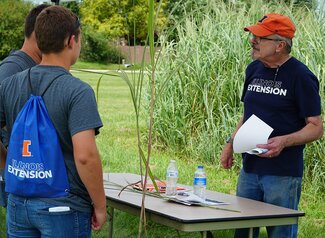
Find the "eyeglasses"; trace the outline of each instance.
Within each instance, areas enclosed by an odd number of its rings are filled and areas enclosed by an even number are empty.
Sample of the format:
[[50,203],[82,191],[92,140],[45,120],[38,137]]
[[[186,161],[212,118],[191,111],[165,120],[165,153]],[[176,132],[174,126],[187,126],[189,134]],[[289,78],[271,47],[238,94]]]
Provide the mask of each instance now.
[[253,35],[251,35],[250,38],[251,40],[258,44],[263,40],[274,41],[284,41],[280,39],[276,39],[264,37],[260,37]]
[[74,35],[81,25],[79,17],[76,16],[76,20],[74,28],[68,39],[68,43],[69,45],[72,35]]

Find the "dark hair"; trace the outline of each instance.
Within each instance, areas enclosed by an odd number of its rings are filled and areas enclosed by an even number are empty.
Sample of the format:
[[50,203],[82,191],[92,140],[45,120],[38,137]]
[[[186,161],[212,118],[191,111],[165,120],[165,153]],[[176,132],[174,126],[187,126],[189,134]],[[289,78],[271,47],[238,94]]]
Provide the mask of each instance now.
[[29,13],[25,19],[24,32],[25,37],[29,38],[34,30],[35,26],[36,19],[40,12],[44,9],[50,6],[50,5],[45,4],[41,4],[33,8]]
[[71,35],[75,35],[77,41],[80,33],[80,25],[79,18],[70,10],[64,7],[60,6],[52,6],[43,10],[39,15],[36,22],[35,27],[35,31],[36,39],[38,46],[42,53],[48,54],[49,53],[56,53],[60,52],[64,49],[65,45],[65,41],[68,37],[70,42]]

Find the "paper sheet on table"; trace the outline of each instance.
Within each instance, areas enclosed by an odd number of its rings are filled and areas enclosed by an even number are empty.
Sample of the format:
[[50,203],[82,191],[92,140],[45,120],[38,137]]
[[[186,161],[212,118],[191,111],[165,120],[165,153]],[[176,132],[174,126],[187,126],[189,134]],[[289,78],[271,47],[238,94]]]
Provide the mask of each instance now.
[[236,134],[234,138],[233,144],[233,148],[235,153],[244,153],[244,152],[252,154],[259,154],[267,152],[256,147],[257,144],[266,144],[270,135],[274,129],[259,118],[253,114],[239,129]]
[[189,191],[185,192],[187,191],[178,193],[177,194],[176,196],[164,196],[163,194],[163,198],[168,200],[174,202],[190,206],[191,205],[211,206],[229,205],[229,203],[210,199],[203,199],[196,195],[192,192]]

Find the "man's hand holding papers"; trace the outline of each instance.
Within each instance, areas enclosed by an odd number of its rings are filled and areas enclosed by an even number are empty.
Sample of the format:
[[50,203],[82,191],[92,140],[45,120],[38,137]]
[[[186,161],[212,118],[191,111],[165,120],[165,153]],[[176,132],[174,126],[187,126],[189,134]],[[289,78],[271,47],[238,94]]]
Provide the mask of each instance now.
[[259,144],[267,144],[269,137],[273,130],[269,125],[253,114],[239,129],[236,134],[234,138],[233,144],[233,148],[235,153],[246,153],[253,154],[257,155],[265,153],[269,150],[255,147]]

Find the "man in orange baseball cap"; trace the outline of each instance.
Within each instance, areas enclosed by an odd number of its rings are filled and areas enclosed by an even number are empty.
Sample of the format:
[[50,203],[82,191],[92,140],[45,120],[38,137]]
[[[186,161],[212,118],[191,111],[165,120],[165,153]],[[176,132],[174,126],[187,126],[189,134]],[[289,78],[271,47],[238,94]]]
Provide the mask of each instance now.
[[294,36],[296,29],[294,24],[289,17],[279,14],[275,13],[271,13],[266,15],[255,24],[244,28],[245,31],[249,31],[253,34],[257,36],[262,37],[271,35],[275,34],[292,39]]
[[[269,14],[265,15],[255,24],[244,28],[244,30],[251,33],[252,55],[252,59],[260,59],[265,64],[272,68],[276,68],[281,65],[285,62],[291,57],[290,54],[293,43],[292,39],[293,39],[296,29],[294,24],[289,17],[280,14],[274,13]],[[273,55],[269,50],[273,50],[273,46],[277,46],[274,50],[276,54]]]
[[[221,155],[221,165],[227,169],[231,168],[234,159],[232,142],[235,135],[244,122],[254,114],[274,129],[266,144],[256,144],[258,148],[263,148],[265,152],[258,155],[253,155],[246,153],[242,154],[243,167],[238,178],[237,191],[237,196],[248,198],[288,208],[297,210],[300,197],[303,172],[303,151],[306,144],[322,137],[323,127],[321,116],[321,106],[319,92],[319,82],[315,75],[301,62],[290,55],[292,43],[296,29],[289,17],[275,13],[265,14],[256,24],[243,28],[250,33],[251,55],[253,60],[246,69],[246,76],[241,100],[244,104],[244,114],[238,123],[236,128],[227,140]],[[277,226],[267,227],[268,238],[297,238],[297,225],[288,225],[286,226]],[[249,233],[248,229],[236,229],[235,238],[247,238]],[[254,227],[254,238],[258,237],[259,229]]]

